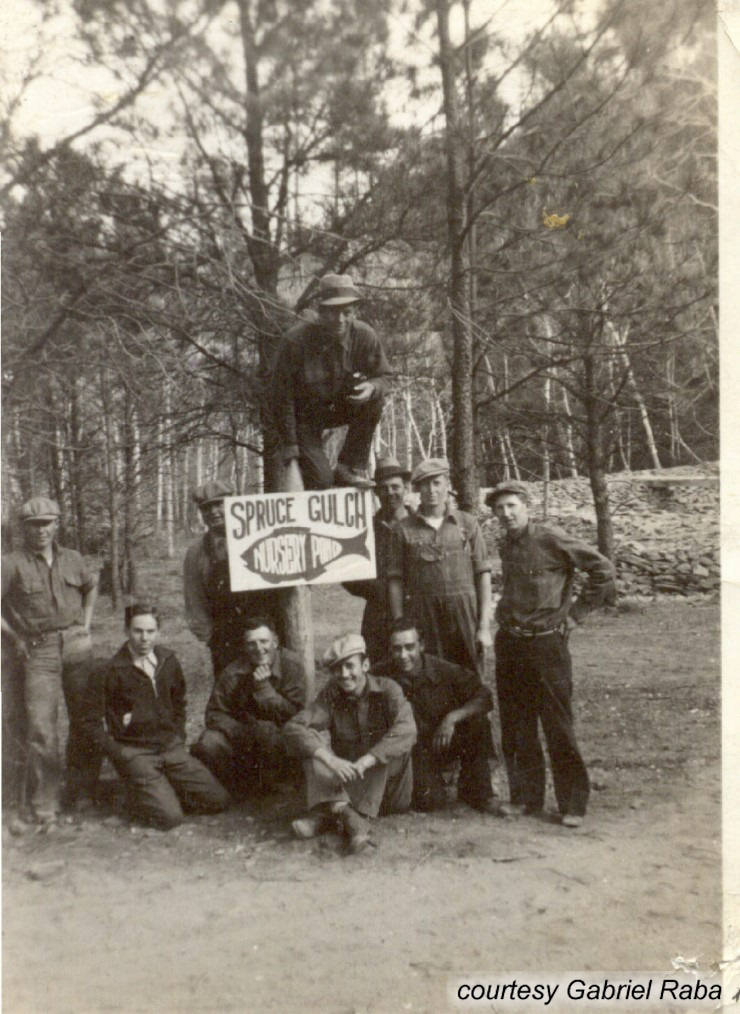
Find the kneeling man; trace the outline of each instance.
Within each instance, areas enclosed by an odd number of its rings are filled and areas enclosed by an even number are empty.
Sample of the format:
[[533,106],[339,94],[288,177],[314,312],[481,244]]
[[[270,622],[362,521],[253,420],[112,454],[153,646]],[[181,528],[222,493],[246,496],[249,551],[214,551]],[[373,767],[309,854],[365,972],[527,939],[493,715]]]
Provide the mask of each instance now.
[[127,610],[127,641],[102,671],[93,673],[87,691],[85,727],[92,740],[112,761],[127,789],[132,815],[164,830],[180,824],[185,812],[214,813],[224,809],[229,800],[227,791],[200,762],[190,755],[185,745],[186,696],[185,680],[180,664],[172,651],[158,646],[159,620],[156,608],[148,604],[135,604]]
[[496,815],[499,808],[493,797],[488,759],[494,752],[491,730],[487,715],[492,706],[492,694],[476,673],[425,652],[423,643],[413,621],[402,617],[392,623],[390,642],[391,652],[387,665],[411,704],[418,731],[418,739],[413,751],[414,786],[412,807],[420,811],[429,811],[445,806],[447,798],[442,772],[454,759],[461,759],[457,788],[458,798],[475,809]]
[[241,656],[226,667],[217,679],[205,712],[205,729],[190,752],[207,766],[235,797],[244,796],[255,790],[264,791],[291,774],[292,767],[280,729],[305,704],[305,674],[298,655],[279,647],[278,639],[268,618],[256,616],[246,621]]
[[349,853],[361,852],[370,843],[368,819],[380,813],[405,812],[410,806],[412,790],[411,750],[416,739],[416,728],[411,707],[397,683],[389,679],[370,675],[365,642],[359,634],[348,634],[335,639],[323,660],[331,672],[331,678],[314,702],[291,719],[283,729],[290,750],[304,758],[309,815],[292,823],[297,837],[310,838],[338,823],[347,839]]

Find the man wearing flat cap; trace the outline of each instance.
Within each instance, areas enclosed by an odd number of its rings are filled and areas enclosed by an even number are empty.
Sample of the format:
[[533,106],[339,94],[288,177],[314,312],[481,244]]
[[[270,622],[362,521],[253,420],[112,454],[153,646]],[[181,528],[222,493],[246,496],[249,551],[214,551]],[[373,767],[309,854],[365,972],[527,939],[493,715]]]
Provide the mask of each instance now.
[[377,576],[376,580],[348,582],[343,586],[352,594],[366,599],[361,628],[361,633],[366,642],[368,656],[372,665],[384,658],[388,651],[391,617],[388,599],[387,575],[391,541],[392,525],[411,514],[405,501],[410,472],[402,468],[393,456],[378,459],[374,477],[376,493],[380,502],[380,509],[375,513],[373,521],[375,542]]
[[297,837],[310,838],[337,825],[346,837],[349,853],[361,852],[370,843],[369,820],[380,813],[403,812],[409,809],[412,792],[411,750],[416,739],[416,728],[411,707],[395,680],[370,675],[364,640],[359,634],[347,634],[334,640],[323,659],[331,674],[330,680],[313,702],[287,722],[283,729],[288,749],[304,760],[308,810],[307,816],[294,821],[292,827]]
[[92,661],[90,630],[97,593],[97,574],[91,572],[79,552],[59,546],[56,539],[61,509],[55,500],[40,496],[29,499],[19,511],[25,547],[2,557],[2,631],[15,650],[22,687],[25,728],[25,766],[20,805],[25,815],[46,829],[54,828],[61,802],[61,775],[57,723],[60,699],[63,693],[70,721],[66,756],[67,778],[64,802],[76,807],[93,799],[102,756],[87,738],[82,725],[84,695]]
[[269,591],[231,592],[225,525],[224,497],[233,495],[233,491],[226,483],[215,479],[195,488],[192,495],[208,531],[187,549],[184,564],[184,591],[186,620],[191,631],[199,640],[209,645],[215,678],[230,663],[241,656],[245,623],[249,615],[263,615],[275,620],[278,608],[277,593]]
[[[498,625],[495,642],[496,676],[503,750],[509,783],[510,802],[502,804],[501,812],[507,816],[541,812],[545,798],[545,764],[537,726],[541,723],[550,756],[554,787],[563,826],[579,827],[585,814],[589,795],[588,774],[575,737],[571,705],[572,669],[568,643],[569,630],[590,610],[614,595],[614,569],[610,561],[586,544],[554,526],[530,521],[528,488],[520,482],[502,482],[485,499],[494,512],[504,532],[499,544],[504,588],[495,614]],[[586,584],[574,602],[572,596],[575,570],[585,572]]]
[[[326,489],[335,486],[372,487],[366,472],[373,436],[380,418],[390,368],[381,342],[372,327],[355,318],[355,308],[361,296],[349,275],[326,274],[319,281],[318,317],[298,323],[286,335],[278,350],[272,376],[272,402],[282,464],[286,470],[286,488]],[[335,470],[331,469],[322,441],[324,431],[345,425],[349,427]]]
[[[393,619],[399,619],[406,611],[414,620],[428,653],[481,673],[484,649],[491,646],[491,604],[490,563],[479,524],[473,515],[456,509],[450,503],[449,463],[443,458],[432,458],[421,462],[414,470],[410,481],[420,496],[419,510],[395,524],[388,569],[389,599]],[[409,601],[404,610],[404,597]]]

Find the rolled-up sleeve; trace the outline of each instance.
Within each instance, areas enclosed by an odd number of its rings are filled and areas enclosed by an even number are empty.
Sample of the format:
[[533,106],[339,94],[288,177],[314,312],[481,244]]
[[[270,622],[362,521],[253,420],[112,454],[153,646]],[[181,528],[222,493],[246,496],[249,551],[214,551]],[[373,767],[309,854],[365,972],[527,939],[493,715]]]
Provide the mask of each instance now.
[[392,724],[385,734],[369,751],[380,763],[384,764],[409,752],[417,740],[417,730],[411,705],[398,684],[388,679],[383,679],[383,690],[388,714],[392,717]]
[[476,522],[474,526],[471,538],[471,554],[474,572],[476,574],[487,572],[492,569],[492,562],[488,553],[487,549],[480,525]]
[[583,541],[573,537],[559,529],[552,533],[557,540],[558,548],[568,557],[574,568],[585,573],[587,578],[582,590],[571,607],[570,615],[577,621],[591,610],[603,604],[614,596],[616,588],[615,583],[615,570],[613,564],[603,555]]

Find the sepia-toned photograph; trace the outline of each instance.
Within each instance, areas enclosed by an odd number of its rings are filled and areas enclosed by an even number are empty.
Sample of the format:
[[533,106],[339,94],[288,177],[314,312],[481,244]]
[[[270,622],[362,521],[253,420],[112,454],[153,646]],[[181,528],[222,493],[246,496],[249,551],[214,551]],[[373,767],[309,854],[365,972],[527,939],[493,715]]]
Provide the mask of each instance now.
[[[722,889],[734,748],[722,743],[738,698],[721,697],[720,495],[726,520],[729,471],[720,471],[719,190],[736,188],[740,153],[727,133],[728,182],[718,161],[718,101],[733,91],[718,71],[740,17],[703,0],[107,0],[11,0],[0,13],[0,220],[2,255],[2,1000],[6,1014],[442,1014],[446,1011],[708,1011],[737,1002],[739,935]],[[734,287],[722,247],[723,293]],[[736,558],[723,543],[725,581]]]

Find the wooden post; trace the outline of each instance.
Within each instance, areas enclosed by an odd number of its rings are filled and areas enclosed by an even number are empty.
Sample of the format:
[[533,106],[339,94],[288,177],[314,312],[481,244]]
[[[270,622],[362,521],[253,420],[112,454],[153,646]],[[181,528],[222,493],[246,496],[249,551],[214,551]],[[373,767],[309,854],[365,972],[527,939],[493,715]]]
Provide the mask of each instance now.
[[[304,586],[284,588],[280,590],[280,632],[283,645],[298,655],[304,668],[305,678],[306,701],[311,701],[315,694],[315,675],[314,632],[311,597],[312,588]],[[289,468],[283,470],[280,485],[281,492],[302,492],[304,487],[297,461],[293,460]]]

